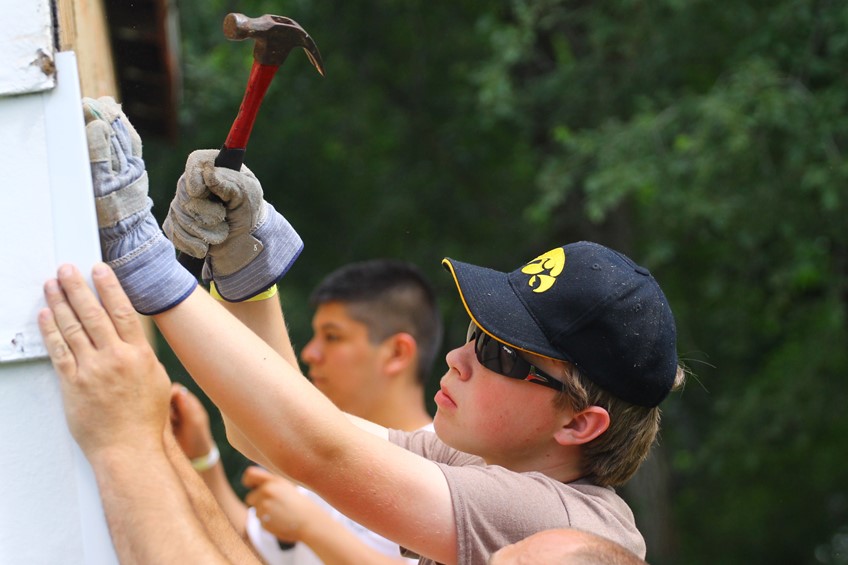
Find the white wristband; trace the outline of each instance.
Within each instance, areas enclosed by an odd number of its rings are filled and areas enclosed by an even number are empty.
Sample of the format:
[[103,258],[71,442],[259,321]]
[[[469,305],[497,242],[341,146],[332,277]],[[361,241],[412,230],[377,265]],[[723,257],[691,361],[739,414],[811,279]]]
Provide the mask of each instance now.
[[196,471],[201,472],[211,469],[215,465],[217,464],[220,459],[220,453],[217,445],[214,444],[210,450],[206,455],[192,459],[191,464]]

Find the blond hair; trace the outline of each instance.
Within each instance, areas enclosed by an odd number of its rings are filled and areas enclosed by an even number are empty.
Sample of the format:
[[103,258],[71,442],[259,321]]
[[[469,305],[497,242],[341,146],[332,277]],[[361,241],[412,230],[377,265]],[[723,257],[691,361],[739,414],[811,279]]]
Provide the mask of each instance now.
[[[601,486],[620,486],[628,481],[647,457],[659,431],[661,412],[659,407],[648,408],[632,404],[612,395],[588,379],[574,366],[569,363],[564,363],[565,370],[563,391],[555,397],[554,404],[559,408],[569,408],[577,413],[591,406],[603,407],[610,415],[610,424],[606,431],[583,446],[582,469],[585,475]],[[685,380],[685,370],[678,365],[673,390],[682,386]]]

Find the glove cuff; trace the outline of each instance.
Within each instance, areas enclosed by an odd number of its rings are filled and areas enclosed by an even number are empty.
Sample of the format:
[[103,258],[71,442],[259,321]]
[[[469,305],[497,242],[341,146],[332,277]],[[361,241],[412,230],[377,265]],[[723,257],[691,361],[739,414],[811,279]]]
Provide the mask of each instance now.
[[211,262],[211,257],[207,257],[203,272],[204,281],[213,280],[221,297],[230,302],[240,302],[251,298],[266,290],[282,278],[292,266],[302,251],[304,246],[302,239],[286,219],[274,209],[272,205],[266,203],[265,220],[251,235],[262,243],[262,248],[256,258],[240,270],[228,275],[219,275],[214,272],[214,266]]
[[[177,262],[173,245],[157,228],[156,234],[129,254],[107,262],[113,269],[136,310],[142,315],[153,315],[169,310],[187,298],[197,285],[197,280]],[[149,221],[155,222],[151,216]]]

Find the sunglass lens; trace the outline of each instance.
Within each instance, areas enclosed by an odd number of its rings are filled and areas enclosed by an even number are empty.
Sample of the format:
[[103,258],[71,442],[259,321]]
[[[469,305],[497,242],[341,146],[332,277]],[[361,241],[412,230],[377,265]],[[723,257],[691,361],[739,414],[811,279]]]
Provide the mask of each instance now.
[[504,345],[500,345],[499,349],[500,365],[500,373],[507,376],[517,378],[523,378],[524,375],[520,371],[516,375],[516,368],[520,357],[510,348]]
[[498,355],[499,344],[495,341],[491,339],[488,335],[478,332],[475,343],[475,350],[478,361],[485,367],[494,371],[499,372],[499,353]]

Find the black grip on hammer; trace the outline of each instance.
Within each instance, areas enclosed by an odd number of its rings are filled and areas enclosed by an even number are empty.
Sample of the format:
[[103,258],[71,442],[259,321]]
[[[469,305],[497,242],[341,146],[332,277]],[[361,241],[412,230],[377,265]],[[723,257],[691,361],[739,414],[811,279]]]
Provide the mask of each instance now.
[[[217,155],[214,163],[216,167],[222,167],[237,171],[239,171],[243,163],[245,152],[245,148],[229,148],[223,145]],[[180,252],[178,255],[178,262],[196,278],[200,279],[204,260],[197,258],[185,253]],[[216,202],[222,202],[220,198],[214,194],[210,194],[209,199]]]
[[243,163],[246,149],[244,148],[229,148],[223,144],[216,158],[214,163],[216,167],[222,167],[237,171],[239,172]]

